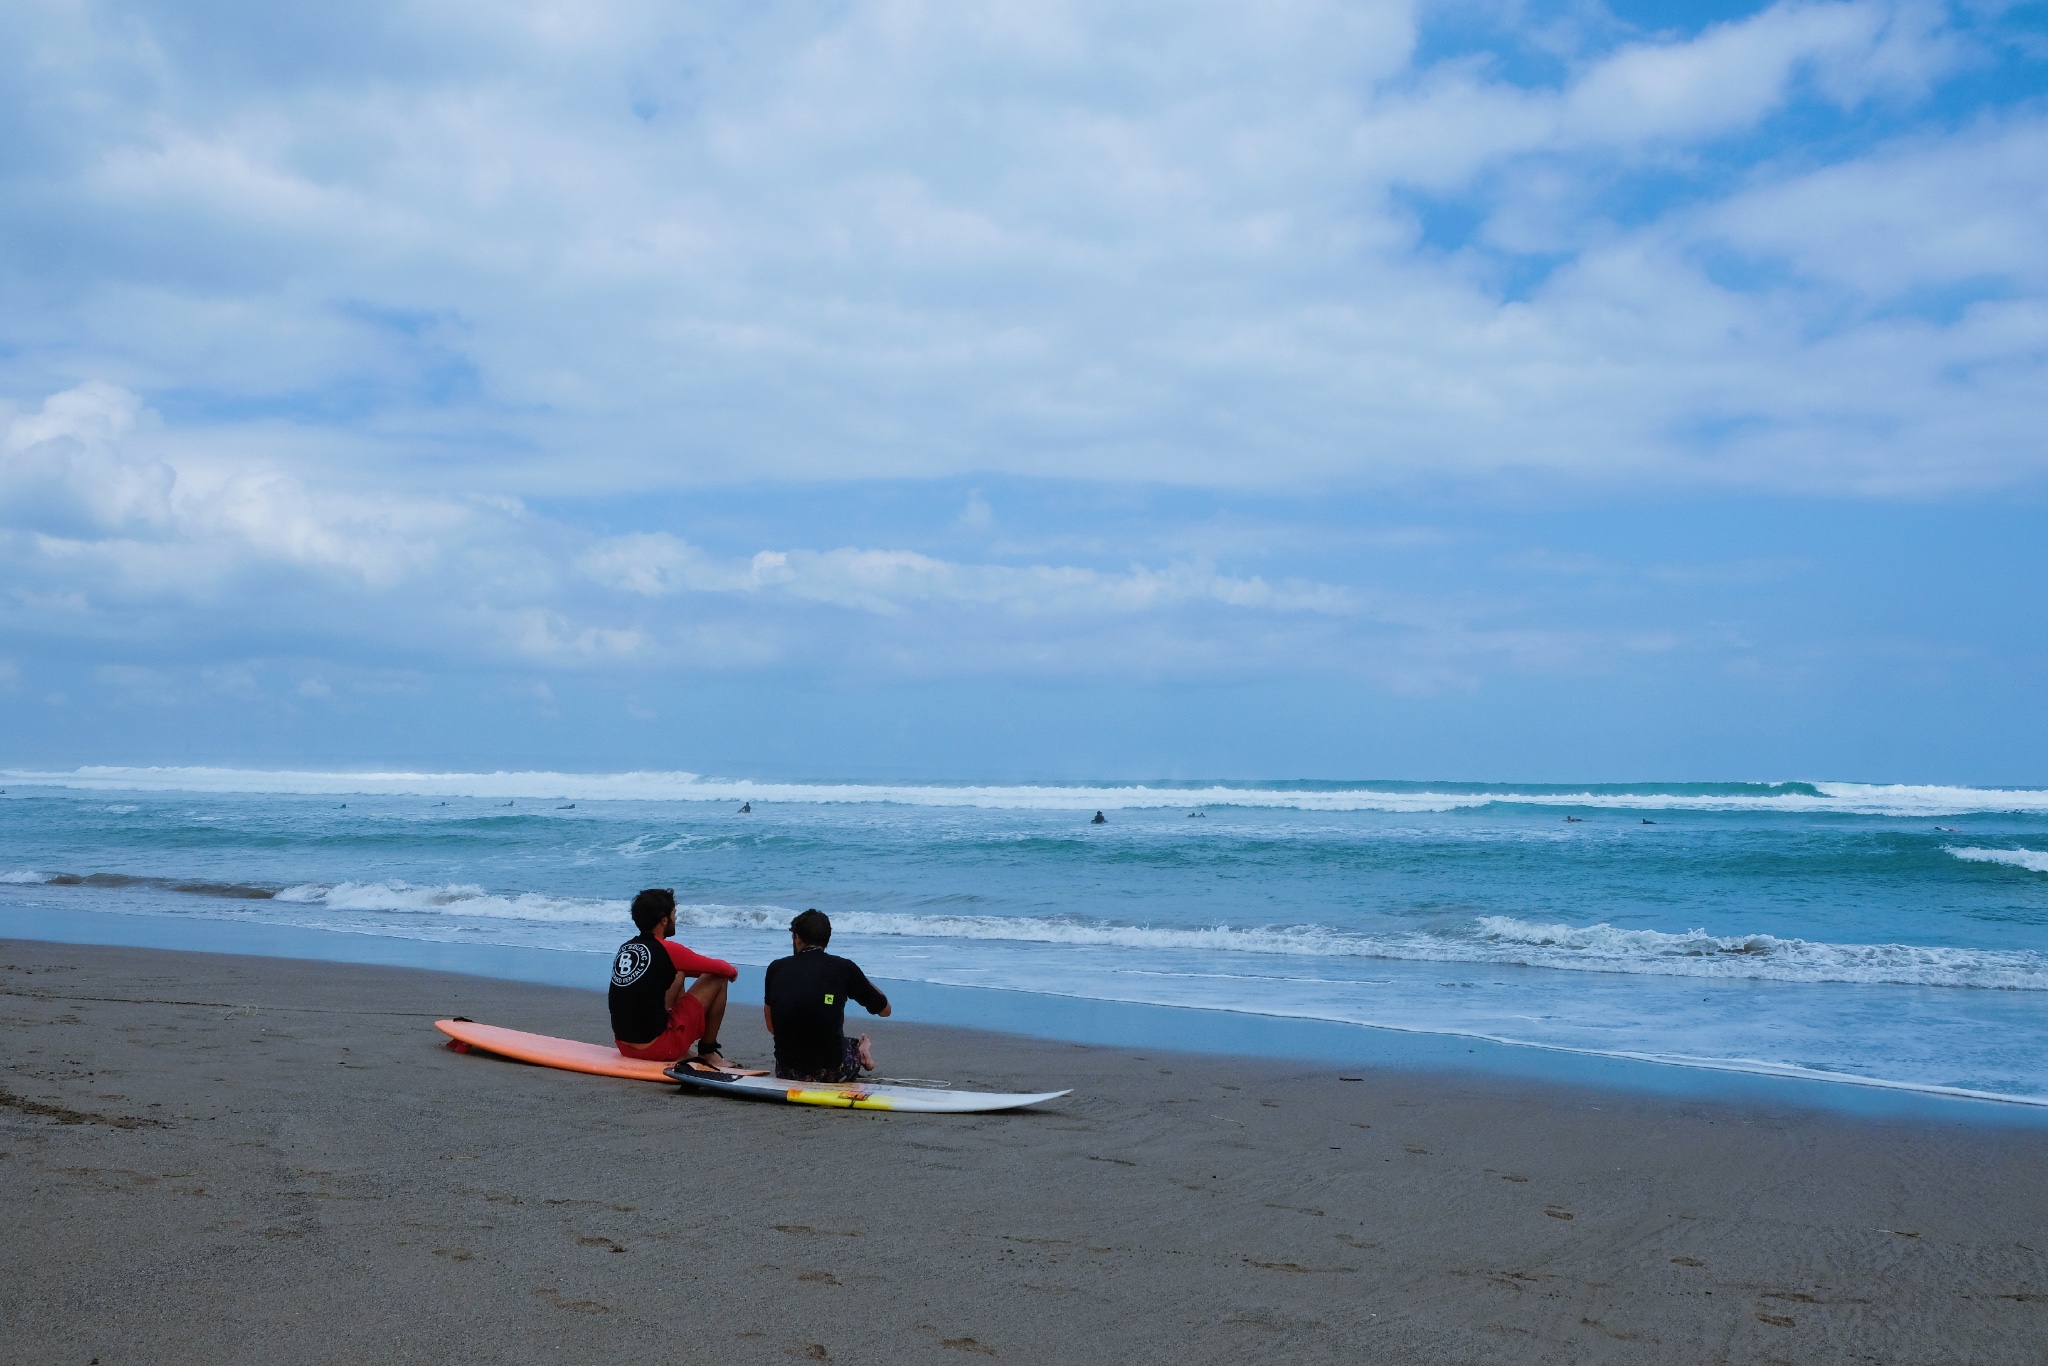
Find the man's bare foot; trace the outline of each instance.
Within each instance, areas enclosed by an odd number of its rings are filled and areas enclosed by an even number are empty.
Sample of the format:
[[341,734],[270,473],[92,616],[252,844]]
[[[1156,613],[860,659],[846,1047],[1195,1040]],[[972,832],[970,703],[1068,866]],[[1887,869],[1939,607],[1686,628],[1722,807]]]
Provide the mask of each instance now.
[[731,1066],[723,1056],[716,1044],[708,1050],[700,1049],[690,1060],[719,1070],[729,1070]]
[[875,1070],[876,1065],[872,1050],[870,1036],[862,1035],[857,1042],[857,1056],[861,1069],[867,1071]]

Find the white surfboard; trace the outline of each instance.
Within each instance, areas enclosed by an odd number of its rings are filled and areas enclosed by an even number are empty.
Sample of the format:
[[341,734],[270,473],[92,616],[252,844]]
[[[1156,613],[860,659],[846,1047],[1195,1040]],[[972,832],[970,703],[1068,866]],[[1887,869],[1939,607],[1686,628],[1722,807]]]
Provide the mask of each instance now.
[[957,1091],[898,1085],[856,1083],[842,1084],[804,1083],[759,1076],[739,1076],[677,1065],[666,1070],[665,1076],[686,1086],[754,1099],[842,1108],[929,1113],[970,1113],[1009,1110],[1046,1102],[1070,1093],[1070,1089],[1046,1093],[1005,1093]]

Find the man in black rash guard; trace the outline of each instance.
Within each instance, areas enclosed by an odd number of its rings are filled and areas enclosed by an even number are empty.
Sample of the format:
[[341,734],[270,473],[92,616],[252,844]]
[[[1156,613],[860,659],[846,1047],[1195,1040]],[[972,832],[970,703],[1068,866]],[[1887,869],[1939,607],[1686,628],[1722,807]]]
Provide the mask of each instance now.
[[848,1040],[843,1034],[844,1011],[850,997],[871,1014],[885,1018],[893,1012],[890,1003],[853,961],[824,952],[832,933],[829,917],[812,908],[791,921],[793,955],[770,963],[764,979],[764,1021],[774,1040],[777,1078],[822,1083],[848,1083],[875,1066],[868,1036]]

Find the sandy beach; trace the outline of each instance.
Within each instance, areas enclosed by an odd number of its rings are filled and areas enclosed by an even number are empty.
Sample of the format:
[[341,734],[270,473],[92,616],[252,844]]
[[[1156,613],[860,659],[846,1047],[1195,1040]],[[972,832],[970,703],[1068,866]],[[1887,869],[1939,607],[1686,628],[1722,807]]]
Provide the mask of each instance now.
[[[2048,1131],[1967,1116],[1889,1121],[1489,1079],[1086,1047],[892,1021],[875,1023],[885,1073],[1001,1089],[1076,1088],[1041,1111],[970,1117],[891,1116],[738,1102],[450,1053],[430,1021],[452,1013],[574,1038],[604,1039],[600,995],[401,969],[0,940],[0,1277],[0,1358],[23,1363],[656,1360],[1630,1362],[2040,1362],[2048,1350]],[[755,1010],[738,1008],[724,1035],[739,1059],[768,1055]]]

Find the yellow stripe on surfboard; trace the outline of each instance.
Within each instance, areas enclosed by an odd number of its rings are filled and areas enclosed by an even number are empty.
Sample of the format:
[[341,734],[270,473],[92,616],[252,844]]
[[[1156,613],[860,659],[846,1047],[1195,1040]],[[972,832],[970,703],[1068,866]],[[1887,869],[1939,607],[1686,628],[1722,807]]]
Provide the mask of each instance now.
[[785,1099],[792,1103],[848,1108],[892,1110],[894,1105],[886,1098],[874,1097],[863,1091],[855,1090],[822,1090],[794,1088],[785,1092]]

